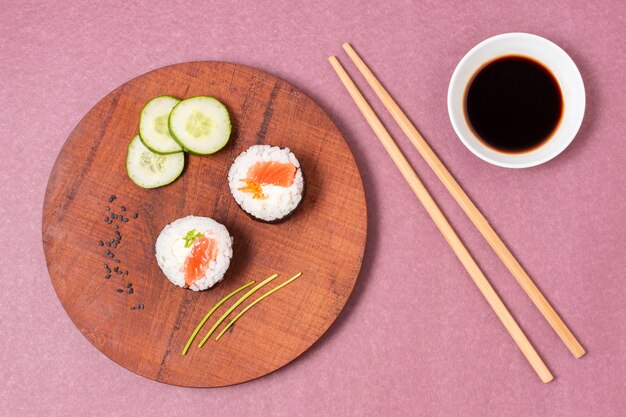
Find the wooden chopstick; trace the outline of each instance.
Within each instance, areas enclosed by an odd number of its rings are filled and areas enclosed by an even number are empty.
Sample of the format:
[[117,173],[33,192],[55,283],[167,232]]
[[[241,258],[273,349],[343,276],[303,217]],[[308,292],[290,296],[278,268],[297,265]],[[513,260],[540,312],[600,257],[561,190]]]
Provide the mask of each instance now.
[[544,383],[551,382],[553,376],[524,333],[497,294],[430,195],[394,141],[336,57],[329,57],[330,63],[369,124],[418,198],[481,292],[534,370]]
[[584,349],[576,338],[541,292],[479,210],[473,203],[409,119],[374,75],[348,42],[342,46],[355,65],[403,131],[440,180],[483,236],[497,255],[564,343],[576,358],[582,357],[585,353]]

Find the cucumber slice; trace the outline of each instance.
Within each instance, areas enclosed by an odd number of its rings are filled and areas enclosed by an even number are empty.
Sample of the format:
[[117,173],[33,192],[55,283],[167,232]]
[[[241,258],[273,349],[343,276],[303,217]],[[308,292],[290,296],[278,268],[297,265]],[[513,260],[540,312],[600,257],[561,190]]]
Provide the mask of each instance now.
[[181,175],[184,168],[184,153],[181,152],[168,155],[163,155],[154,153],[147,148],[140,139],[138,134],[131,141],[128,147],[126,166],[128,176],[135,184],[143,188],[154,188],[166,185],[172,182]]
[[170,96],[160,96],[152,99],[143,107],[139,119],[139,135],[144,145],[154,152],[160,154],[170,154],[183,151],[181,147],[170,135],[168,125],[168,118],[172,108],[178,104],[180,100]]
[[231,124],[228,111],[222,103],[212,97],[204,96],[198,96],[183,100],[174,107],[169,116],[169,129],[172,136],[187,152],[198,155],[205,155],[214,153],[223,148],[229,140],[231,129]]

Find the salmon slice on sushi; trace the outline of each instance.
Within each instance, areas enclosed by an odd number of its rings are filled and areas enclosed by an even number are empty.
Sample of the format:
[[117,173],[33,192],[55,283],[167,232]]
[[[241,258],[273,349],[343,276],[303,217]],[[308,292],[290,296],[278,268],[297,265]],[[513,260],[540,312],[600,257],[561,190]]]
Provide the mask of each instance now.
[[206,290],[222,280],[229,266],[232,255],[232,238],[225,226],[208,217],[188,216],[177,220],[164,227],[157,239],[155,247],[157,261],[164,274],[175,285],[195,291]]
[[287,148],[265,145],[254,145],[245,151],[237,157],[230,168],[228,178],[230,190],[238,205],[247,213],[255,219],[267,222],[277,222],[284,219],[293,213],[302,201],[304,188],[304,179],[299,162],[294,154]]

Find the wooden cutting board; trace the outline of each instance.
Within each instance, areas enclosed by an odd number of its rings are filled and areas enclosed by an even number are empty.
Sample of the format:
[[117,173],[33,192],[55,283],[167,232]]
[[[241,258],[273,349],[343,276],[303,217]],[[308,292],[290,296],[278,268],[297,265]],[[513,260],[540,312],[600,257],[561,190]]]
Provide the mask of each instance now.
[[[215,387],[245,382],[270,373],[298,357],[322,336],[343,308],[355,284],[361,264],[365,244],[367,220],[363,186],[353,156],[337,127],[317,104],[292,85],[272,75],[247,66],[220,62],[191,62],[158,69],[131,80],[110,93],[86,114],[66,141],[56,161],[46,191],[43,220],[43,244],[50,277],[63,307],[80,332],[101,352],[130,371],[164,383],[194,387]],[[138,116],[143,105],[152,97],[165,94],[184,98],[199,95],[212,95],[227,105],[234,125],[229,145],[216,154],[204,157],[187,156],[185,172],[174,183],[159,189],[143,190],[131,182],[125,172],[126,147],[137,131]],[[268,144],[291,148],[300,161],[306,180],[306,193],[300,208],[287,220],[278,224],[266,224],[253,220],[240,209],[228,191],[227,172],[234,158],[253,144]],[[234,257],[224,280],[208,291],[196,292],[173,286],[160,271],[154,255],[155,238],[166,224],[186,215],[209,216],[224,224],[234,238]],[[304,276],[254,306],[217,343],[213,338],[198,350],[197,344],[220,315],[239,298],[232,298],[209,320],[186,356],[180,354],[196,325],[217,301],[234,289],[251,280],[259,282],[275,272],[281,275],[238,308],[233,315],[254,299],[302,270]],[[116,230],[123,236],[117,248],[98,245],[115,237]],[[110,212],[127,217],[128,221],[113,220],[111,224],[104,221]],[[104,263],[123,272],[106,279]],[[134,293],[128,295],[130,282]]]

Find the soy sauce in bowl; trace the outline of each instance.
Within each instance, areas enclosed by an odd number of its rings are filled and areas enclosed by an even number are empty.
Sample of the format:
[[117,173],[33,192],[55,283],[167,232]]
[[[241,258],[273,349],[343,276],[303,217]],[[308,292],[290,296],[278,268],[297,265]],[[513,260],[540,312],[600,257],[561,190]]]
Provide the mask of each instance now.
[[554,75],[542,64],[527,57],[512,55],[498,58],[488,63],[476,72],[466,88],[465,101],[465,115],[469,125],[477,136],[484,144],[497,151],[508,153],[524,153],[532,151],[546,143],[557,129],[563,113],[563,98],[559,84]]

